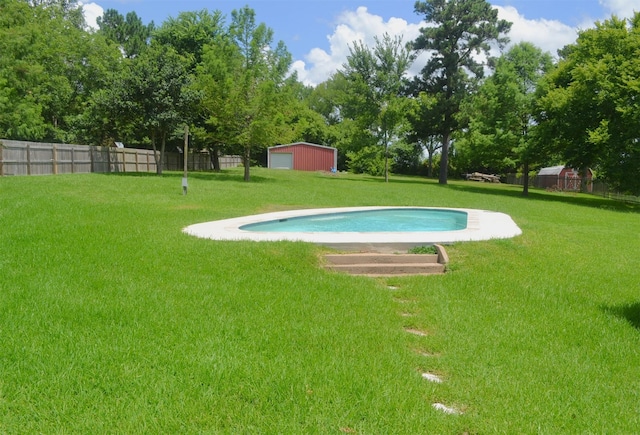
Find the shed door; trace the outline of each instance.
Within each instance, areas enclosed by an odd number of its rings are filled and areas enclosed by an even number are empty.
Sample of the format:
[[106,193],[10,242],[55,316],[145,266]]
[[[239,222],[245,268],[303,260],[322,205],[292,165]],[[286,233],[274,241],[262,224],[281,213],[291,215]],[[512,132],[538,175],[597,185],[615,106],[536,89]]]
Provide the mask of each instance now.
[[271,168],[278,169],[293,169],[293,153],[271,153]]

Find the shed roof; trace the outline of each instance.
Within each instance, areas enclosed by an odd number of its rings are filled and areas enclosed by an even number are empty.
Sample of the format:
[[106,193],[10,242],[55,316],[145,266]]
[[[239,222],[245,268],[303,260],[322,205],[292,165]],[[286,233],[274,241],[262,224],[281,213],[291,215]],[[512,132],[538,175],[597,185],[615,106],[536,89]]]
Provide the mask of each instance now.
[[558,165],[560,166],[556,166],[543,168],[539,171],[538,175],[559,175],[565,167],[564,165]]
[[335,150],[337,150],[337,148],[321,145],[312,143],[304,142],[296,142],[294,143],[278,145],[271,147],[267,148],[270,150],[271,149],[275,149],[280,148],[289,147],[297,145],[303,145],[321,148]]

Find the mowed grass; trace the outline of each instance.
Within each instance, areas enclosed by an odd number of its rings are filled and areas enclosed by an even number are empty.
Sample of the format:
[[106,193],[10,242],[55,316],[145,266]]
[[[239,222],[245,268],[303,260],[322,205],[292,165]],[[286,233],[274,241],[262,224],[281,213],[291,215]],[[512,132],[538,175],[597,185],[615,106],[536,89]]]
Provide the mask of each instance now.
[[[0,178],[0,433],[634,433],[640,426],[640,227],[639,208],[590,196],[535,191],[522,199],[519,187],[454,181],[445,187],[420,178],[393,177],[387,185],[380,178],[252,169],[252,182],[244,183],[239,169],[216,174],[191,174],[188,195],[182,196],[180,175],[77,175]],[[509,213],[525,233],[514,239],[449,245],[450,269],[444,276],[375,279],[337,274],[320,269],[322,247],[301,243],[216,242],[187,236],[180,231],[192,223],[286,209],[363,205],[405,205],[479,208]],[[451,416],[431,406],[438,402],[463,412]],[[420,375],[435,373],[445,381],[433,384]],[[409,334],[406,329],[421,330],[425,335]]]

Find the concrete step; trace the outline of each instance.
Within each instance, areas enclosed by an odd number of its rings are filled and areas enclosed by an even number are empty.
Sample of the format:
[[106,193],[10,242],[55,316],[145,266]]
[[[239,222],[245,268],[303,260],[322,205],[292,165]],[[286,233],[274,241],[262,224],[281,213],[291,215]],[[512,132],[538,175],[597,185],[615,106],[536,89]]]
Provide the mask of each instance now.
[[383,276],[406,275],[423,275],[442,274],[445,270],[445,265],[437,263],[418,263],[412,262],[410,263],[369,263],[347,264],[329,264],[325,265],[325,269],[356,275]]
[[367,253],[352,253],[350,254],[329,254],[325,255],[325,259],[328,263],[336,265],[374,264],[407,264],[416,263],[421,264],[438,262],[438,254],[389,254]]
[[356,275],[363,275],[375,277],[380,276],[423,275],[444,274],[448,260],[448,256],[443,246],[435,245],[438,254],[395,254],[372,252],[333,254],[324,255],[324,269]]

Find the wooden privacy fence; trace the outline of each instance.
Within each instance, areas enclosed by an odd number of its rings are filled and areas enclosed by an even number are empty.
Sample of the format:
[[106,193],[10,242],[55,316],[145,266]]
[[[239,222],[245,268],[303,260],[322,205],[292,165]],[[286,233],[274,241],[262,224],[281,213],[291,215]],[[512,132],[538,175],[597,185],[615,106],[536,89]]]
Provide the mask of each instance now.
[[[153,150],[64,144],[42,143],[6,140],[0,140],[0,176],[11,175],[43,175],[73,173],[87,173],[94,172],[101,173],[156,172],[157,166]],[[209,153],[193,153],[188,156],[188,170],[212,170]],[[178,153],[165,153],[165,161],[162,169],[169,170],[182,170],[184,164],[183,155]],[[241,158],[237,156],[224,156],[219,158],[221,168],[235,167],[241,164]]]

